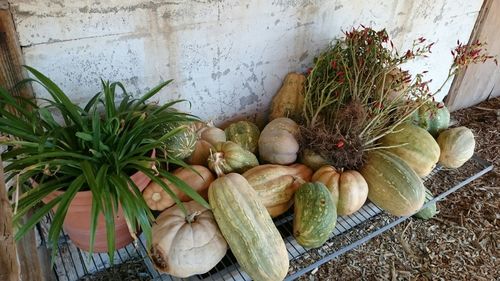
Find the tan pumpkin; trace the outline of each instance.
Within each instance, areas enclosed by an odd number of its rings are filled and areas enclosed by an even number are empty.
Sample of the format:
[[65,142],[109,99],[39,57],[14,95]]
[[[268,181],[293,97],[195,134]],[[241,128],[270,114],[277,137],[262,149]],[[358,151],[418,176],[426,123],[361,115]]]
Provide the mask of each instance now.
[[259,152],[261,159],[269,163],[285,165],[294,163],[297,158],[297,154],[299,150],[299,145],[297,140],[297,136],[299,132],[299,127],[296,122],[289,118],[282,117],[273,120],[267,124],[261,133],[258,144]]
[[310,181],[313,171],[305,165],[299,164],[294,164],[290,166],[286,166],[270,164],[266,164],[255,167],[245,172],[243,175],[251,186],[256,190],[260,200],[266,208],[271,217],[276,217],[286,212],[293,203],[293,196],[295,192],[302,183]]
[[[209,169],[203,166],[197,165],[193,165],[190,167],[196,171],[185,168],[176,169],[173,174],[182,180],[206,199],[208,198],[208,187],[215,178]],[[145,189],[143,192],[143,197],[150,209],[161,211],[175,204],[174,200],[161,186],[154,182],[151,182]],[[166,179],[162,179],[168,186],[174,194],[176,194],[180,201],[186,202],[192,199]]]
[[226,136],[223,130],[216,127],[211,123],[197,122],[193,125],[197,135],[197,139],[194,150],[190,157],[186,161],[187,163],[195,165],[200,165],[207,166],[208,164],[207,160],[210,155],[210,152],[214,150],[214,146],[219,142],[226,142]]
[[440,133],[437,139],[437,142],[441,150],[441,154],[439,158],[439,164],[447,168],[458,168],[460,167],[473,156],[475,147],[475,141],[474,136],[472,132],[469,128],[463,126],[445,130]]
[[280,117],[287,117],[297,121],[300,117],[303,109],[304,97],[304,86],[306,78],[303,74],[297,73],[289,73],[285,78],[282,86],[278,92],[273,98],[270,111],[269,120],[273,120]]
[[150,255],[155,266],[159,270],[173,276],[183,278],[198,274],[204,274],[210,270],[225,256],[228,246],[220,231],[210,210],[193,201],[183,203],[188,213],[187,217],[177,205],[166,210],[160,214],[152,228],[152,245],[150,249]]
[[338,215],[349,215],[355,212],[361,208],[365,202],[368,196],[368,184],[360,173],[354,170],[338,171],[332,166],[323,166],[314,173],[311,180],[314,182],[318,181],[323,183],[331,192],[337,207],[337,211]]

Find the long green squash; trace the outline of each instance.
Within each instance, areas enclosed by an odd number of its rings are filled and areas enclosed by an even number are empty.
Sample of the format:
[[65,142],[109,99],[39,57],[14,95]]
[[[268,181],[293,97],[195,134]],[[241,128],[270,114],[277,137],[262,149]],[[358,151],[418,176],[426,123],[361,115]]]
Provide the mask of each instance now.
[[436,141],[429,132],[421,128],[408,123],[404,123],[395,128],[394,132],[383,137],[381,141],[383,146],[393,146],[387,150],[395,154],[405,161],[420,177],[425,177],[432,171],[439,159],[440,153],[440,147]]
[[318,182],[312,183],[305,183],[295,192],[293,231],[293,235],[299,244],[307,248],[317,248],[324,244],[335,227],[337,218],[336,208],[331,193],[323,183]]
[[419,210],[423,205],[425,198],[425,188],[421,180],[415,172],[399,157],[389,152],[380,150],[378,151],[372,151],[367,153],[367,161],[360,171],[368,184],[369,190],[368,199],[384,210],[396,216],[408,216],[413,214]]
[[213,181],[209,189],[209,201],[216,220],[221,231],[238,262],[245,271],[253,280],[262,281],[270,281],[283,280],[287,274],[289,265],[288,256],[285,244],[280,234],[274,224],[264,205],[260,201],[258,195],[243,176],[235,173],[230,173]]

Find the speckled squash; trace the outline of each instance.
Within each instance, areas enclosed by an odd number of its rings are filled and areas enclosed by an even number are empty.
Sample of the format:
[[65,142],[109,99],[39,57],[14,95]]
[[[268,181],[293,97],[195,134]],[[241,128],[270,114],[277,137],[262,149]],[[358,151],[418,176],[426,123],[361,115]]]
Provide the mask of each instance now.
[[168,209],[159,215],[152,227],[152,244],[149,252],[154,265],[159,271],[164,272],[176,277],[185,278],[193,275],[206,273],[214,267],[225,256],[227,249],[227,244],[216,223],[212,212],[194,201],[191,201],[183,204],[188,214],[187,217],[177,205]]
[[[423,208],[413,216],[420,219],[424,220],[428,220],[435,216],[437,213],[437,206],[436,202],[434,202]],[[432,194],[427,188],[425,192],[431,195]],[[425,203],[426,203],[432,199],[434,199],[432,197],[428,200],[426,197]]]
[[[198,165],[191,165],[192,170],[187,168],[179,168],[174,171],[173,174],[190,186],[194,190],[198,192],[198,193],[207,200],[208,188],[215,178],[211,171],[206,167]],[[143,197],[149,208],[153,210],[162,211],[174,205],[175,201],[161,186],[154,182],[152,182],[143,190]],[[179,189],[172,183],[166,179],[162,179],[169,187],[172,192],[183,202],[189,201],[192,199]]]
[[437,137],[441,131],[445,130],[449,127],[450,119],[450,113],[446,106],[442,103],[438,103],[428,102],[419,108],[415,113],[411,115],[409,119],[411,123],[420,127],[428,131],[433,137]]
[[368,199],[384,210],[396,216],[408,216],[413,214],[421,208],[425,199],[425,188],[420,178],[407,163],[397,156],[389,152],[380,150],[375,150],[367,153],[366,161],[360,172],[368,184],[369,190]]
[[335,227],[337,218],[336,208],[331,194],[324,184],[319,182],[302,184],[295,194],[294,205],[293,235],[298,243],[304,247],[309,248],[317,248],[324,244]]
[[245,149],[255,154],[257,151],[258,142],[260,134],[260,131],[257,125],[249,121],[240,121],[231,124],[224,130],[226,135],[227,140],[238,144]]
[[262,131],[259,140],[258,146],[261,159],[268,163],[285,165],[294,163],[297,158],[297,154],[299,150],[299,145],[297,140],[297,136],[299,131],[299,127],[296,122],[289,118],[282,117],[275,119],[268,123]]
[[475,141],[474,136],[472,132],[469,128],[462,126],[446,130],[440,133],[437,139],[437,141],[441,150],[441,155],[439,159],[439,163],[443,166],[447,168],[459,168],[473,156],[475,147]]
[[440,153],[440,148],[436,141],[429,132],[421,128],[408,123],[404,123],[395,128],[394,132],[383,137],[381,140],[382,146],[391,147],[386,149],[403,159],[420,177],[428,176],[435,166],[439,159]]
[[260,164],[259,163],[255,155],[252,153],[244,149],[239,145],[230,141],[218,143],[214,148],[215,149],[210,155],[208,160],[208,164],[209,168],[213,171],[219,176],[228,173],[233,172],[242,173]]
[[362,175],[358,172],[353,170],[338,171],[332,166],[323,166],[315,172],[312,178],[312,182],[322,182],[330,191],[336,205],[337,214],[342,216],[354,213],[362,207],[366,200],[368,195],[368,186]]
[[284,241],[263,204],[261,203],[258,195],[243,176],[235,173],[231,173],[214,180],[209,189],[209,201],[216,220],[220,229],[237,261],[243,269],[253,280],[272,281],[283,280],[287,274],[289,265],[288,255]]
[[305,83],[306,79],[304,75],[299,73],[289,73],[285,78],[282,86],[278,92],[273,98],[270,111],[269,120],[273,120],[277,118],[284,117],[290,118],[294,120],[298,120],[302,114],[304,99],[304,91]]
[[270,164],[260,165],[245,172],[243,175],[252,187],[256,190],[259,197],[264,206],[266,207],[272,218],[280,215],[287,211],[293,203],[293,195],[302,182],[306,182],[310,181],[312,174],[312,170],[306,166],[301,164],[294,164],[290,166],[286,166]]

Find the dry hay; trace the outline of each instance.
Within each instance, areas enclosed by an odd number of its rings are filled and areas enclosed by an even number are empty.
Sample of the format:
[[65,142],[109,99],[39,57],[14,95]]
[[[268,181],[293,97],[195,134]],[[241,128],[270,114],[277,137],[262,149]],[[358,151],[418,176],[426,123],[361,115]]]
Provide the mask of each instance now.
[[[322,266],[316,270],[303,276],[300,280],[500,280],[500,243],[500,154],[500,97],[473,107],[452,113],[452,117],[456,120],[456,126],[466,126],[472,129],[476,137],[476,153],[484,159],[495,165],[494,171],[469,184],[438,204],[440,213],[430,221],[423,221],[412,218],[364,245]],[[438,186],[446,186],[451,179],[446,177],[440,177],[432,184]],[[459,177],[461,175],[451,173],[451,176]],[[308,262],[307,258],[300,262]]]

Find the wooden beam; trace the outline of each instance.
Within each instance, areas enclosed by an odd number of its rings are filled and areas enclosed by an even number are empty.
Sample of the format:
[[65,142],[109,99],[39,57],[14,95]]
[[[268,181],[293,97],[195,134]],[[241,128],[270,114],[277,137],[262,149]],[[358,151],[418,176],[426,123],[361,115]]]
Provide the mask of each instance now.
[[0,160],[0,254],[0,280],[11,281],[17,281],[21,280],[14,237],[12,226],[12,214],[10,202],[8,199],[7,191],[4,179],[3,166],[1,159]]
[[[500,96],[500,68],[490,61],[483,64],[469,65],[467,69],[456,76],[452,84],[448,95],[445,100],[447,107],[452,111],[471,106],[492,97]],[[500,38],[498,35],[498,28],[500,25],[500,0],[485,0],[483,4],[470,38],[469,44],[477,40],[487,43],[488,53],[494,55],[500,54]]]
[[[29,231],[21,240],[17,242],[17,249],[11,250],[5,255],[2,254],[8,250],[0,247],[0,269],[0,280],[21,280],[25,281],[38,280],[44,281],[55,280],[50,266],[47,262],[47,249],[44,247],[38,247],[36,241],[36,236],[34,231]],[[9,9],[9,5],[7,0],[0,0],[0,85],[9,90],[13,96],[17,96],[32,97],[32,91],[30,87],[14,88],[15,85],[25,77],[22,67],[23,63],[23,58],[12,15]],[[2,198],[2,207],[0,210],[0,224],[7,224],[2,226],[0,226],[0,233],[5,233],[10,236],[4,239],[11,239],[8,243],[12,243],[13,236],[12,229],[12,217],[11,206],[5,193]],[[16,277],[2,276],[5,267],[7,269],[6,274],[11,274]],[[0,188],[5,192],[5,184],[2,177],[2,185]],[[11,227],[2,232],[2,228],[7,226]],[[30,214],[22,219],[26,222]],[[0,237],[0,242],[5,241]]]

